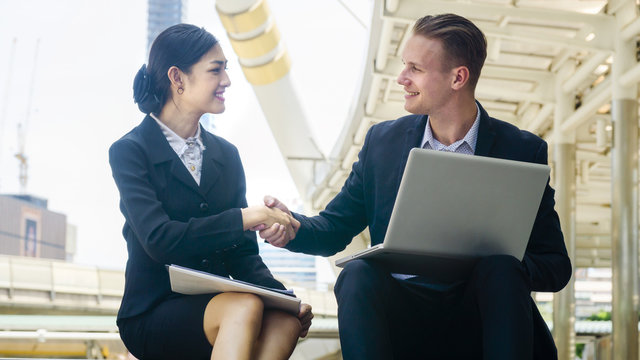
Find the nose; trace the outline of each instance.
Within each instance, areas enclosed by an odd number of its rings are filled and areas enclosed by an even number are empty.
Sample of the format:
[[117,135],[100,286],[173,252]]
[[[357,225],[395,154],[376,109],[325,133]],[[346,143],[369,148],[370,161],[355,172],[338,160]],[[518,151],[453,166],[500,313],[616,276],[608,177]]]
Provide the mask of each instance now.
[[228,72],[225,70],[223,73],[223,77],[220,82],[220,85],[225,87],[229,87],[231,84],[230,79],[228,75]]
[[406,75],[406,66],[398,76],[397,79],[397,83],[403,86],[405,86],[409,85],[410,81]]

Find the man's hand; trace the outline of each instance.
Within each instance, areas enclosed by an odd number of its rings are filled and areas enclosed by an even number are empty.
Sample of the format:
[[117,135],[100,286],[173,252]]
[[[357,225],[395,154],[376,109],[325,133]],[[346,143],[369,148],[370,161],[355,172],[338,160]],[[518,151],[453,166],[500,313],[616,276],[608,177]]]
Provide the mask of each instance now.
[[308,304],[302,302],[298,316],[302,328],[299,337],[303,338],[307,336],[311,323],[311,321],[314,316],[312,312],[312,307]]
[[251,230],[258,231],[261,238],[262,238],[274,246],[279,247],[284,247],[293,239],[294,239],[300,226],[300,223],[292,217],[291,213],[285,205],[277,199],[268,195],[264,197],[264,203],[266,207],[278,209],[291,216],[290,224],[292,228],[288,229],[280,224],[274,224],[270,227],[263,226],[260,228],[256,227]]
[[291,212],[289,210],[286,205],[285,205],[276,198],[269,195],[266,195],[263,200],[264,201],[264,205],[271,208],[277,208],[291,216]]
[[285,212],[276,207],[269,207],[265,205],[257,205],[241,209],[243,224],[243,229],[252,231],[263,230],[268,234],[270,239],[281,246],[283,246],[287,243],[281,244],[284,239],[293,239],[296,235],[297,230],[300,226],[300,223],[290,215],[290,212]]

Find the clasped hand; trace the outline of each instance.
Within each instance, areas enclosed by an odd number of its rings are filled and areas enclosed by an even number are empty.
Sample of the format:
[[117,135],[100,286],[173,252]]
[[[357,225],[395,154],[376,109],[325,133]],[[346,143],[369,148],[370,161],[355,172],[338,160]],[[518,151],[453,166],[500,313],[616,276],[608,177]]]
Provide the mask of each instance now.
[[264,206],[279,215],[283,214],[287,216],[285,222],[279,222],[277,221],[271,224],[263,223],[251,228],[254,231],[259,231],[260,237],[276,247],[283,247],[287,245],[290,240],[294,239],[300,226],[300,222],[295,219],[287,207],[277,199],[267,195],[264,199]]

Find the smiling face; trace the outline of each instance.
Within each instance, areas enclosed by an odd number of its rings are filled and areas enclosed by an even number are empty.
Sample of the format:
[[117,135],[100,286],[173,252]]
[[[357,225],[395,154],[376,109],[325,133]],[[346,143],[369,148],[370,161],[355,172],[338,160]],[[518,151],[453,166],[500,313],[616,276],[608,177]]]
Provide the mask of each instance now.
[[446,56],[441,41],[414,34],[408,41],[402,55],[404,66],[403,70],[397,78],[397,82],[405,88],[405,110],[414,114],[435,114],[446,105],[453,92],[452,86],[456,76],[452,70],[454,65],[445,63]]
[[191,111],[197,112],[202,114],[207,113],[212,113],[216,114],[221,113],[225,110],[224,97],[224,93],[230,82],[226,69],[227,61],[220,46],[217,44],[204,54],[200,60],[191,67],[191,71],[184,76],[184,93],[179,95],[183,105],[187,106]]

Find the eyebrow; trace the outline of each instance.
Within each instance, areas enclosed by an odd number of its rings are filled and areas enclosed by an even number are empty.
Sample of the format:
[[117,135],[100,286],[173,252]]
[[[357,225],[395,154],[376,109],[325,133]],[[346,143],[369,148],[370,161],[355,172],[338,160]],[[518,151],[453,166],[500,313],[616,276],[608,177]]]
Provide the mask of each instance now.
[[229,61],[227,60],[223,61],[219,60],[214,60],[209,63],[221,65],[227,65],[225,64]]

